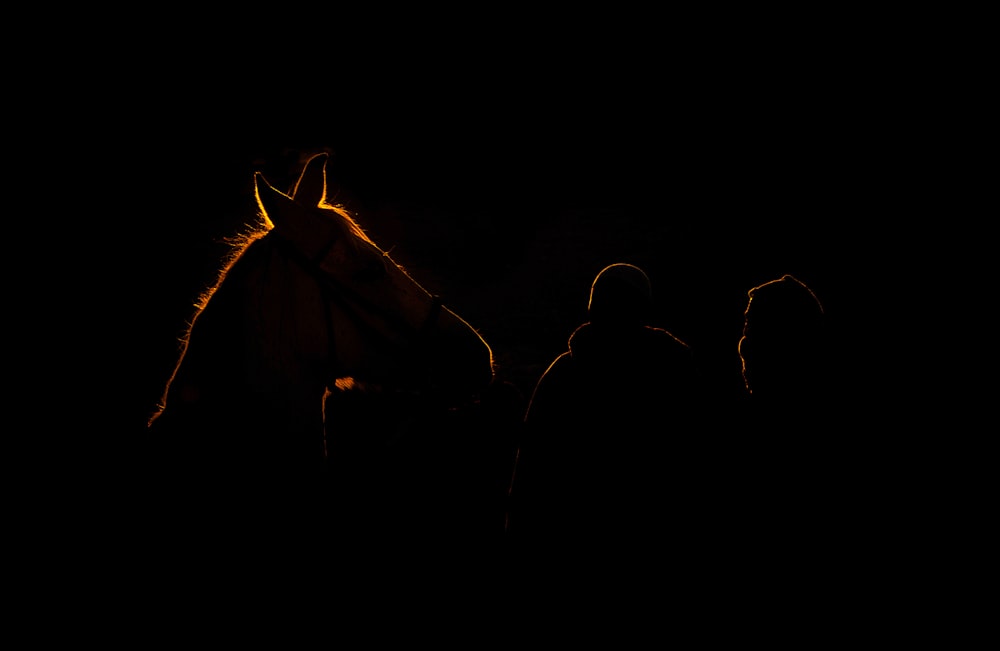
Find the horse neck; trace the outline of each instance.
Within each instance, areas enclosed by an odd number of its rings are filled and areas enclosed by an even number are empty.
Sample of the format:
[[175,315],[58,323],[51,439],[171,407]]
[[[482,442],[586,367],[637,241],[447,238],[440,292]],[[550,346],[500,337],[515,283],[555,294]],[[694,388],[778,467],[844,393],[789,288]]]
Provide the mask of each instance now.
[[185,394],[193,391],[202,403],[201,410],[227,412],[248,421],[255,419],[310,423],[322,418],[322,402],[325,389],[323,367],[327,362],[327,334],[320,318],[322,304],[317,292],[272,257],[269,261],[260,260],[250,269],[234,267],[194,320],[187,345],[170,386],[170,403],[183,402]]

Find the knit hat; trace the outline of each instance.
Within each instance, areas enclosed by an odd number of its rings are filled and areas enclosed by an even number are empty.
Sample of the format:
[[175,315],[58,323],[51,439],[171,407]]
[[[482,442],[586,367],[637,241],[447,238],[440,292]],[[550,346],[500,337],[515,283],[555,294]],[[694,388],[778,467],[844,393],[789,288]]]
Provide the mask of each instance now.
[[651,284],[645,272],[638,267],[627,263],[617,263],[605,267],[595,278],[592,284],[588,307],[589,319],[595,323],[622,324],[634,324],[644,322],[648,317],[651,304]]

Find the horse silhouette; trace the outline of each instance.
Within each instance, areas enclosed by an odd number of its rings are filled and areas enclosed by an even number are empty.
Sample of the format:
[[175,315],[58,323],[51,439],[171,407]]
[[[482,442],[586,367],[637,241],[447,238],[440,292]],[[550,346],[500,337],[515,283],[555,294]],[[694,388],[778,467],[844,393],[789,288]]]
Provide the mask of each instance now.
[[323,492],[330,470],[325,408],[329,394],[343,386],[376,385],[466,399],[490,385],[494,375],[491,349],[473,327],[429,292],[372,241],[345,208],[327,202],[326,153],[310,157],[289,194],[272,187],[258,171],[253,178],[261,225],[237,237],[237,246],[220,271],[217,282],[202,296],[183,341],[180,355],[161,400],[148,423],[149,456],[158,472],[158,491],[187,519],[196,511],[206,521],[218,522],[220,512],[250,519],[281,513],[311,518],[326,504]]

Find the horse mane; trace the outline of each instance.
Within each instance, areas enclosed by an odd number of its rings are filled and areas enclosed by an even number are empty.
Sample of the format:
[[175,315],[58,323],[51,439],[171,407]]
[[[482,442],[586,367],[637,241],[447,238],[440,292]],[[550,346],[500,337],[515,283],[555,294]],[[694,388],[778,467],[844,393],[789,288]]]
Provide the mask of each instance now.
[[[239,274],[239,263],[248,261],[252,258],[265,257],[268,253],[262,248],[253,248],[265,244],[265,237],[274,229],[274,225],[261,207],[255,214],[255,221],[245,224],[242,230],[221,239],[222,243],[228,246],[228,251],[223,255],[213,280],[198,295],[193,305],[194,310],[187,320],[178,341],[179,352],[176,362],[150,417],[147,422],[148,427],[165,411],[171,387],[178,375],[185,360],[195,328],[213,297],[217,295],[230,278]],[[377,247],[353,216],[343,205],[327,203],[324,198],[317,206],[326,211],[340,226],[349,243],[356,248],[362,241]]]

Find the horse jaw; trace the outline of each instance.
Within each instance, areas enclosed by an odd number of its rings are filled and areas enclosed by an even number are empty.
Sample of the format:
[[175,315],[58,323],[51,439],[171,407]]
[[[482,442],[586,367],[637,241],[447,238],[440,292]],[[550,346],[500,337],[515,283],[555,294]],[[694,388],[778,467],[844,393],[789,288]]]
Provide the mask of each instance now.
[[492,349],[475,329],[456,313],[445,307],[440,318],[443,320],[442,328],[429,343],[431,358],[431,377],[434,384],[447,393],[478,393],[493,382],[495,369]]

